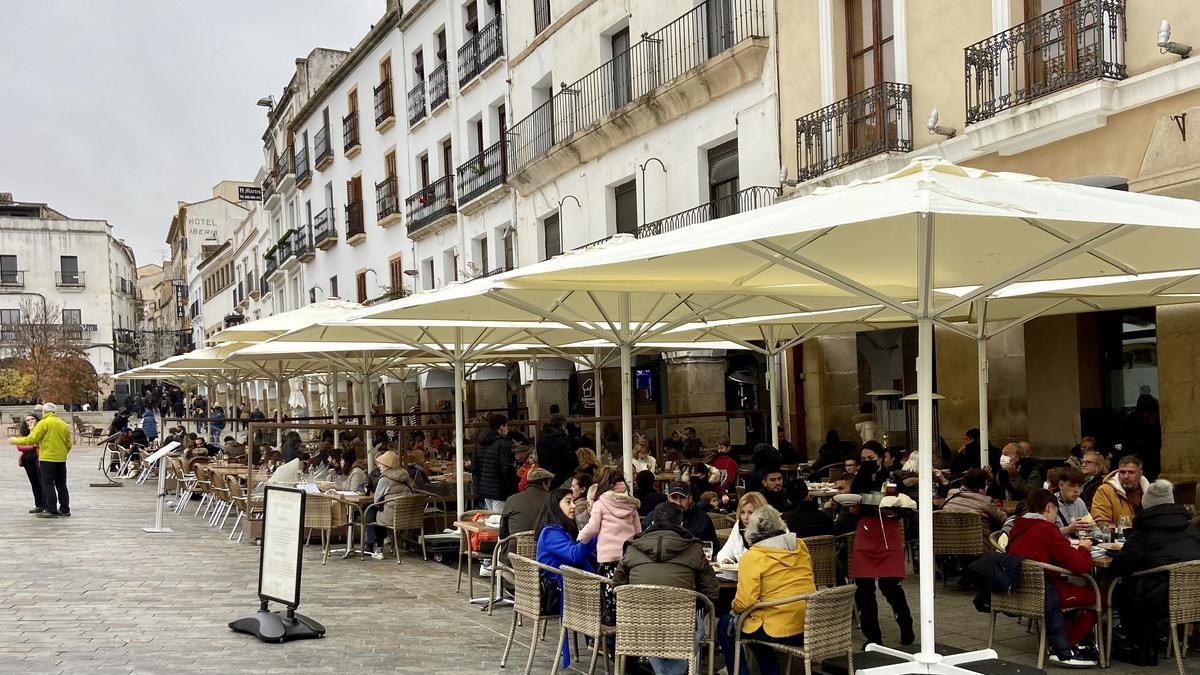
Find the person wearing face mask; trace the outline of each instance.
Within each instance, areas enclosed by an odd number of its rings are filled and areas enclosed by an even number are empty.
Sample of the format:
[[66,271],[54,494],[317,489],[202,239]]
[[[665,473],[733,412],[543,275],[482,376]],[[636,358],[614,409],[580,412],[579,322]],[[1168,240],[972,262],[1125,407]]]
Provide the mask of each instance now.
[[900,520],[900,510],[915,509],[917,504],[906,495],[888,496],[868,495],[860,505],[861,513],[857,523],[854,547],[850,562],[850,574],[856,585],[855,601],[859,611],[861,628],[868,643],[882,644],[882,634],[878,616],[876,584],[891,607],[899,628],[901,645],[911,645],[915,640],[912,616],[901,584],[906,574],[904,558],[904,537]]
[[1008,499],[1018,501],[1025,499],[1027,495],[1034,491],[1042,488],[1045,479],[1036,459],[1026,456],[1021,446],[1015,443],[1009,443],[1003,448],[1000,460],[1001,469],[997,474],[997,481],[1004,490]]
[[888,476],[888,472],[882,465],[880,459],[883,453],[883,446],[874,440],[865,442],[860,451],[860,459],[856,473],[851,486],[851,493],[862,494],[881,491]]

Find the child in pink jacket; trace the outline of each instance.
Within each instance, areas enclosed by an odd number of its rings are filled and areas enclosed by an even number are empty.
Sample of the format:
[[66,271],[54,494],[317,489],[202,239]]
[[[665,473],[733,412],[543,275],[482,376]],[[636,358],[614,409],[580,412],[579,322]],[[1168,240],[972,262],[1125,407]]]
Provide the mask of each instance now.
[[[622,474],[618,471],[610,469],[605,472],[597,486],[596,496],[591,507],[590,518],[579,534],[579,542],[587,543],[594,538],[598,541],[596,551],[598,565],[597,573],[611,579],[622,557],[625,542],[642,531],[638,510],[641,501],[628,494],[628,487]],[[608,625],[615,625],[615,598],[609,585],[602,588],[604,600],[602,611],[602,621]]]

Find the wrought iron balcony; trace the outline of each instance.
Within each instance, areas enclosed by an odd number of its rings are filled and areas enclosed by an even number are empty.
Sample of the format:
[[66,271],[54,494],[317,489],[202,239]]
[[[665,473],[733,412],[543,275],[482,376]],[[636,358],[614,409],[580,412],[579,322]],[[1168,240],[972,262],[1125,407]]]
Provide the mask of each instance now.
[[274,247],[264,254],[264,269],[262,277],[263,281],[264,281],[278,269],[278,265],[277,248]]
[[407,105],[408,119],[410,126],[414,125],[426,117],[427,113],[426,106],[426,101],[425,84],[423,80],[415,85],[407,94]]
[[273,169],[264,179],[262,185],[263,198],[264,202],[268,201],[276,194],[276,189]]
[[506,143],[502,141],[489,147],[457,168],[457,180],[459,203],[464,204],[505,182],[507,176]]
[[313,240],[316,247],[324,250],[336,244],[337,240],[337,233],[335,224],[334,213],[332,207],[327,207],[314,215],[313,230]]
[[458,63],[459,85],[460,89],[480,74],[491,64],[503,56],[503,40],[502,15],[498,15],[458,49]]
[[311,234],[312,231],[311,224],[295,230],[292,236],[292,243],[294,252],[297,258],[301,262],[306,262],[315,258],[315,250]]
[[375,122],[377,127],[381,126],[390,119],[394,118],[394,110],[393,81],[389,78],[378,85],[374,90],[374,108]]
[[1080,83],[1101,78],[1120,80],[1126,77],[1124,58],[1126,29],[1124,0],[1077,0],[965,48],[966,123],[970,124],[989,119],[1001,112]]
[[118,351],[129,354],[135,354],[139,351],[138,336],[138,331],[131,329],[114,329],[114,344]]
[[81,271],[74,271],[64,270],[55,272],[56,280],[56,286],[62,288],[81,288],[85,286],[85,274]]
[[509,132],[512,170],[516,172],[548,153],[551,148],[574,134],[599,123],[610,114],[693,69],[697,68],[746,39],[768,36],[768,23],[765,11],[766,0],[708,0],[640,41],[557,93],[546,103],[512,126]]
[[386,226],[398,220],[400,216],[398,189],[398,182],[396,176],[390,176],[375,185],[376,195],[376,209],[377,223],[381,226]]
[[299,188],[311,181],[312,174],[308,159],[308,149],[302,147],[295,156],[294,162],[296,174],[296,181]]
[[260,279],[260,291],[259,298],[271,291],[271,286],[268,279],[270,272],[266,272]]
[[279,262],[279,266],[282,267],[288,263],[292,257],[298,253],[296,245],[299,231],[293,228],[289,230],[278,240],[276,254]]
[[[65,322],[60,325],[64,339],[71,341],[79,342],[92,339],[92,335],[98,330],[97,324],[93,324],[71,323]],[[49,325],[44,328],[50,328]]]
[[352,111],[342,119],[343,129],[343,146],[344,154],[350,156],[352,151],[360,148],[359,129],[359,116],[357,111]]
[[475,279],[484,278],[498,275],[510,271],[513,269],[505,265],[493,269],[482,272],[474,277],[472,278]]
[[345,208],[346,231],[347,243],[353,243],[365,236],[363,209],[363,205],[361,201],[356,201],[347,204]]
[[330,128],[326,125],[317,131],[314,137],[315,169],[321,170],[332,162],[333,158],[333,154],[330,139]]
[[804,181],[884,152],[910,152],[912,148],[912,92],[911,85],[885,82],[796,119],[798,180]]
[[636,238],[644,238],[683,228],[692,225],[705,222],[759,208],[773,204],[780,195],[780,188],[768,186],[753,186],[741,190],[733,194],[643,225],[636,232]]
[[261,285],[255,282],[254,272],[253,271],[246,273],[245,280],[245,286],[248,290],[249,299],[258,299],[261,295],[262,290]]
[[23,288],[25,284],[25,270],[2,270],[0,273],[0,288]]
[[456,212],[451,176],[447,175],[431,183],[406,199],[406,208],[408,216],[408,232],[411,234],[442,217]]
[[449,98],[448,73],[448,63],[443,62],[430,73],[428,81],[428,85],[430,100],[430,110],[435,109]]
[[287,176],[294,173],[293,155],[294,149],[290,144],[281,155],[277,158],[274,168],[274,176],[281,184]]

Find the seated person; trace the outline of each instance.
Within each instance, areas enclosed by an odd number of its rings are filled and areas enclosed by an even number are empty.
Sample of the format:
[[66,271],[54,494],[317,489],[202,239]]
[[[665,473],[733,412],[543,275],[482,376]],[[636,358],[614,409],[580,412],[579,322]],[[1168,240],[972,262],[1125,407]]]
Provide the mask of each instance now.
[[777,467],[765,470],[762,474],[762,494],[767,503],[782,513],[791,509],[793,505],[784,489],[784,483],[783,472]]
[[[593,538],[587,542],[577,541],[579,531],[576,521],[575,507],[576,499],[571,490],[559,488],[549,492],[538,516],[535,531],[537,538],[536,561],[554,568],[566,565],[595,573],[595,555],[598,538]],[[560,574],[540,571],[541,593],[541,611],[561,610],[562,579]],[[564,669],[570,665],[570,644],[563,643],[561,658]]]
[[[414,493],[411,478],[407,470],[400,466],[401,462],[400,457],[394,452],[388,452],[379,456],[376,463],[381,472],[372,507],[367,510],[366,522],[370,526],[366,527],[364,548],[368,550],[374,559],[383,559],[382,539],[386,530],[381,527],[370,525],[372,522],[389,523],[393,522],[396,506],[395,499],[403,495]],[[399,546],[399,542],[393,542],[393,546]]]
[[1042,488],[1044,481],[1044,477],[1038,461],[1032,457],[1025,455],[1025,450],[1019,445],[1015,443],[1009,443],[1003,448],[1000,460],[1001,467],[996,476],[999,486],[1004,490],[1005,498],[1016,501],[1022,500],[1033,491]]
[[725,543],[715,556],[717,562],[729,564],[737,563],[747,550],[742,534],[748,526],[750,516],[758,509],[768,504],[765,499],[759,492],[746,492],[739,501],[737,508],[737,518],[728,538]]
[[648,470],[638,472],[635,476],[635,482],[634,497],[638,499],[640,503],[638,511],[643,518],[647,517],[657,505],[667,501],[666,496],[659,492],[656,486],[655,474]]
[[[761,601],[771,601],[804,594],[815,590],[811,557],[805,544],[788,531],[778,511],[768,505],[755,511],[751,516],[745,534],[745,540],[751,546],[739,563],[737,592],[731,608],[735,614],[745,613],[753,605]],[[806,602],[794,602],[773,607],[756,609],[746,617],[741,626],[742,638],[788,645],[802,645]],[[734,637],[732,633],[736,616],[729,614],[720,619],[717,636],[724,654],[728,673],[734,674]],[[756,657],[762,675],[778,675],[780,669],[774,650],[764,645],[751,645],[750,649]],[[741,658],[739,675],[748,675],[749,671],[746,659]]]
[[795,533],[797,537],[804,538],[808,537],[833,534],[833,517],[828,513],[822,510],[810,495],[808,486],[806,481],[798,480],[791,485],[790,494],[791,509],[782,515],[789,531]]
[[[668,500],[680,506],[684,510],[683,526],[696,537],[702,541],[712,543],[715,549],[718,542],[716,531],[711,519],[694,502],[689,484],[681,481],[673,481],[668,485],[667,494]],[[654,512],[652,512],[643,523],[643,530],[648,529],[653,525]]]
[[[1098,620],[1095,611],[1083,608],[1094,606],[1096,599],[1092,585],[1077,585],[1057,574],[1046,573],[1046,631],[1051,653],[1050,660],[1052,664],[1070,667],[1089,667],[1097,665],[1097,658],[1090,643],[1086,642]],[[1083,539],[1074,547],[1055,525],[1058,517],[1058,499],[1047,490],[1039,488],[1031,492],[1025,500],[1027,512],[1016,520],[1009,538],[1007,552],[1012,555],[1061,567],[1076,575],[1086,574],[1092,569],[1091,540]]]
[[[1190,524],[1191,517],[1185,507],[1174,503],[1173,484],[1161,479],[1150,484],[1142,499],[1143,510],[1133,518],[1133,530],[1127,531],[1123,548],[1114,558],[1107,572],[1114,577],[1126,577],[1134,573],[1173,563],[1200,560],[1200,530]],[[1156,574],[1149,576],[1125,579],[1117,587],[1113,603],[1119,615],[1120,627],[1114,636],[1114,657],[1138,665],[1155,665],[1160,635],[1159,622],[1166,617],[1168,605],[1168,574]]]
[[232,460],[237,460],[244,459],[246,454],[246,449],[244,444],[240,443],[232,436],[226,436],[223,440],[222,451],[227,459]]
[[1087,505],[1081,497],[1082,488],[1085,478],[1080,470],[1068,467],[1053,470],[1058,472],[1057,491],[1058,505],[1058,518],[1056,523],[1064,535],[1070,537],[1082,536],[1094,540],[1098,539],[1101,533],[1090,513]]
[[[659,585],[698,591],[717,603],[720,589],[718,581],[700,542],[682,527],[683,510],[676,504],[664,501],[655,508],[654,527],[635,535],[625,545],[623,555],[612,576],[615,585],[632,584]],[[687,661],[651,658],[650,662],[656,674],[683,673],[687,670]],[[701,638],[707,632],[702,621],[697,623],[697,649]]]
[[987,493],[988,479],[985,470],[973,468],[967,471],[961,482],[961,487],[950,490],[941,510],[949,512],[964,512],[977,514],[988,523],[989,531],[999,530],[1004,524],[1008,517],[1004,511],[997,507]]

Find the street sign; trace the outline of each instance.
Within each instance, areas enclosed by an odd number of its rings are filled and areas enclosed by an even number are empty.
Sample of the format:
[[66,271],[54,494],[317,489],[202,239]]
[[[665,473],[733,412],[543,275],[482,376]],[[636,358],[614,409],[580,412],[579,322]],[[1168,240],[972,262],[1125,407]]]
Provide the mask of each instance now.
[[238,197],[239,201],[262,201],[262,188],[255,186],[238,186]]

